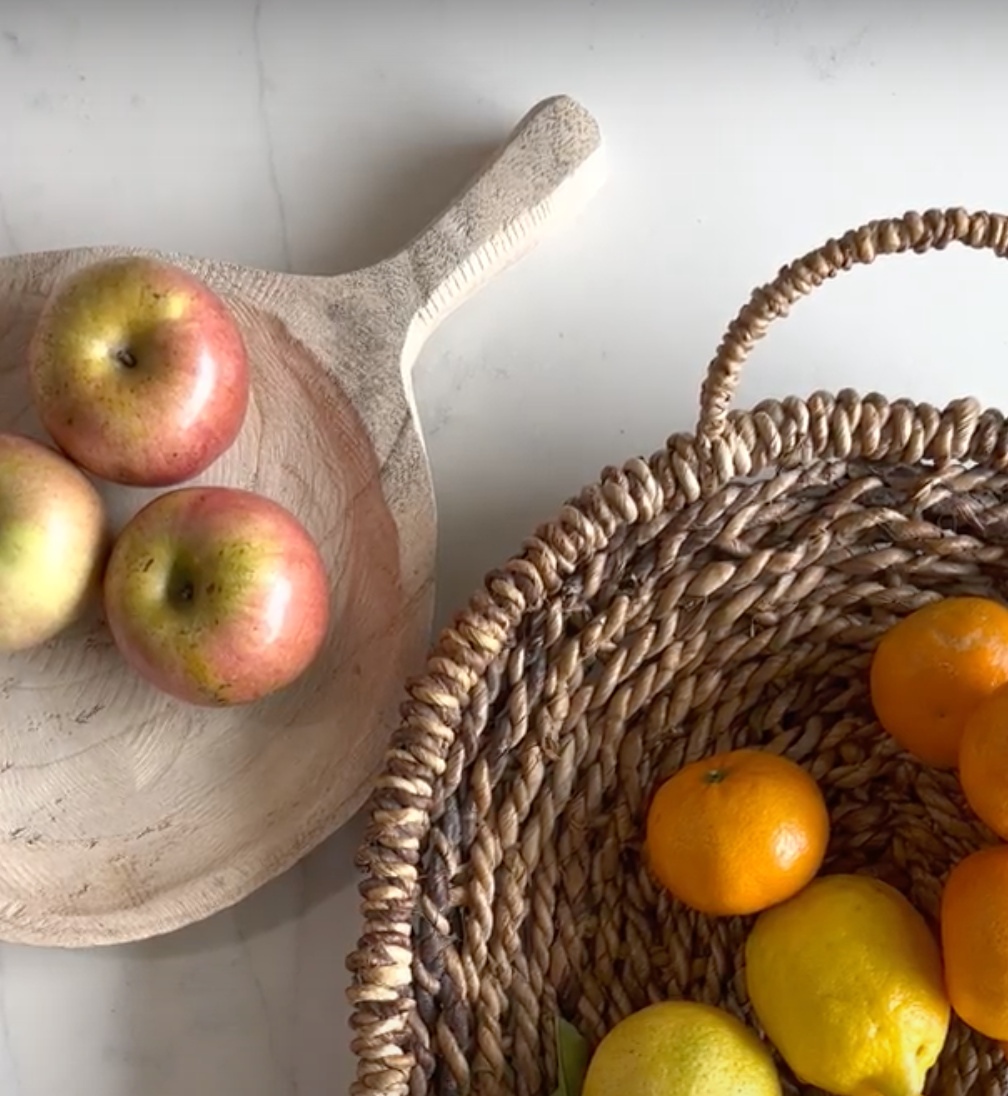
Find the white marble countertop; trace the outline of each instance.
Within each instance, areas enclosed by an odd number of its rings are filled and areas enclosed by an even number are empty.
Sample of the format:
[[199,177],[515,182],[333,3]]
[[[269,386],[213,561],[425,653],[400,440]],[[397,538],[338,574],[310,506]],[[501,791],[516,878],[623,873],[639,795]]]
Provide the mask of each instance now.
[[[533,102],[558,91],[574,95],[599,117],[608,143],[610,181],[585,214],[455,314],[429,343],[416,369],[418,406],[428,437],[440,508],[439,620],[602,465],[655,449],[671,431],[691,426],[702,369],[727,322],[751,287],[824,238],[867,219],[938,204],[1008,209],[1003,48],[1008,11],[986,0],[918,5],[816,0],[727,0],[723,3],[430,0],[226,0],[197,4],[7,0],[0,7],[0,252],[108,242],[147,245],[311,273],[349,270],[388,252],[422,226]],[[0,1092],[7,1096],[328,1096],[345,1092],[354,1067],[348,1047],[344,956],[357,936],[357,897],[351,861],[358,821],[292,871],[234,909],[162,940],[83,953],[0,946]],[[931,260],[888,260],[837,283],[806,304],[757,352],[741,398],[848,385],[941,401],[966,393],[1003,404],[1007,274],[986,257],[959,251]]]

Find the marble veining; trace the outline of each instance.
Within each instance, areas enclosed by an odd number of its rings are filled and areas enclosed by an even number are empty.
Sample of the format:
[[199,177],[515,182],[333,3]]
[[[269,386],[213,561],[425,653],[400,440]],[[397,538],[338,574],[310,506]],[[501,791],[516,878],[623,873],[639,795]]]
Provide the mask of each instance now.
[[259,119],[265,145],[270,186],[275,200],[284,263],[282,270],[293,271],[287,217],[277,164],[272,126],[269,110],[269,98],[273,87],[268,75],[263,43],[262,24],[265,0],[256,0],[252,21],[257,80]]

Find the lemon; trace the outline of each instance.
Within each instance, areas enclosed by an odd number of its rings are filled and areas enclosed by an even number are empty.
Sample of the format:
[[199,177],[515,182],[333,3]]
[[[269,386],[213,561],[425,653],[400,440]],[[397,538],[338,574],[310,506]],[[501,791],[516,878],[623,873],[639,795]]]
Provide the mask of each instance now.
[[938,944],[921,915],[898,890],[869,877],[839,874],[820,877],[794,897],[760,915],[746,943],[746,978],[750,1000],[764,1031],[799,1079],[838,1096],[917,1096],[946,1039],[950,1014]]
[[781,1096],[780,1080],[768,1049],[742,1022],[724,1010],[698,1002],[672,1001],[648,1006],[622,1020],[603,1039],[590,1060],[581,1096]]

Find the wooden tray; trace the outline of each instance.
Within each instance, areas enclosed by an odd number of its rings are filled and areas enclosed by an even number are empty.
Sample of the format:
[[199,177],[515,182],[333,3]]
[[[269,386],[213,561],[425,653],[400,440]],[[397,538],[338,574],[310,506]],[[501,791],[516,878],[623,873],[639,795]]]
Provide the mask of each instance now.
[[[0,939],[67,947],[119,942],[164,933],[229,906],[297,861],[359,809],[379,766],[398,711],[402,678],[420,663],[430,634],[436,528],[430,474],[412,397],[409,370],[428,335],[468,294],[531,247],[558,215],[580,208],[601,181],[600,136],[593,118],[573,100],[559,96],[536,105],[458,201],[397,255],[363,270],[333,278],[294,276],[172,254],[163,257],[195,272],[230,302],[244,327],[253,367],[253,399],[245,429],[232,450],[195,482],[230,483],[259,491],[287,504],[319,539],[333,579],[331,635],[317,664],[293,688],[257,705],[220,711],[188,707],[157,693],[126,669],[97,613],[42,649],[0,659]],[[24,350],[42,302],[65,274],[99,258],[140,250],[103,248],[32,254],[0,260],[0,428],[44,437],[29,403]],[[118,526],[152,493],[103,487]]]

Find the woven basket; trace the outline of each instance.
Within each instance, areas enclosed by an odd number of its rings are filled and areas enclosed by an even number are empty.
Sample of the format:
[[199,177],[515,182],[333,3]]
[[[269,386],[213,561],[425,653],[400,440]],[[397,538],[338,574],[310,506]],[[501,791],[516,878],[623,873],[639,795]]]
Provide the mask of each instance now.
[[[370,806],[370,826],[361,850],[364,929],[350,961],[357,1096],[549,1095],[557,1085],[556,1018],[571,1020],[592,1045],[619,1019],[652,1001],[683,996],[722,1005],[756,1026],[745,993],[741,954],[751,918],[704,918],[668,898],[651,878],[639,855],[643,822],[652,789],[689,760],[746,743],[781,751],[809,768],[826,794],[834,829],[824,871],[868,871],[899,887],[934,924],[943,880],[952,863],[992,838],[965,807],[954,775],[917,764],[878,729],[867,695],[869,657],[878,638],[897,618],[941,596],[970,593],[1002,597],[1008,592],[1008,426],[1002,414],[964,398],[943,409],[851,391],[763,402],[750,412],[728,411],[741,366],[771,321],[831,276],[884,255],[941,249],[954,242],[1008,253],[1008,217],[950,209],[870,223],[797,260],[753,295],[729,328],[703,384],[697,435],[674,435],[660,453],[607,471],[528,542],[522,554],[494,573],[433,647],[424,675],[410,683],[402,720]],[[1008,1093],[1008,1068],[998,1046],[954,1021],[928,1090],[945,1095]],[[813,1092],[799,1084],[782,1064],[785,1092]]]

